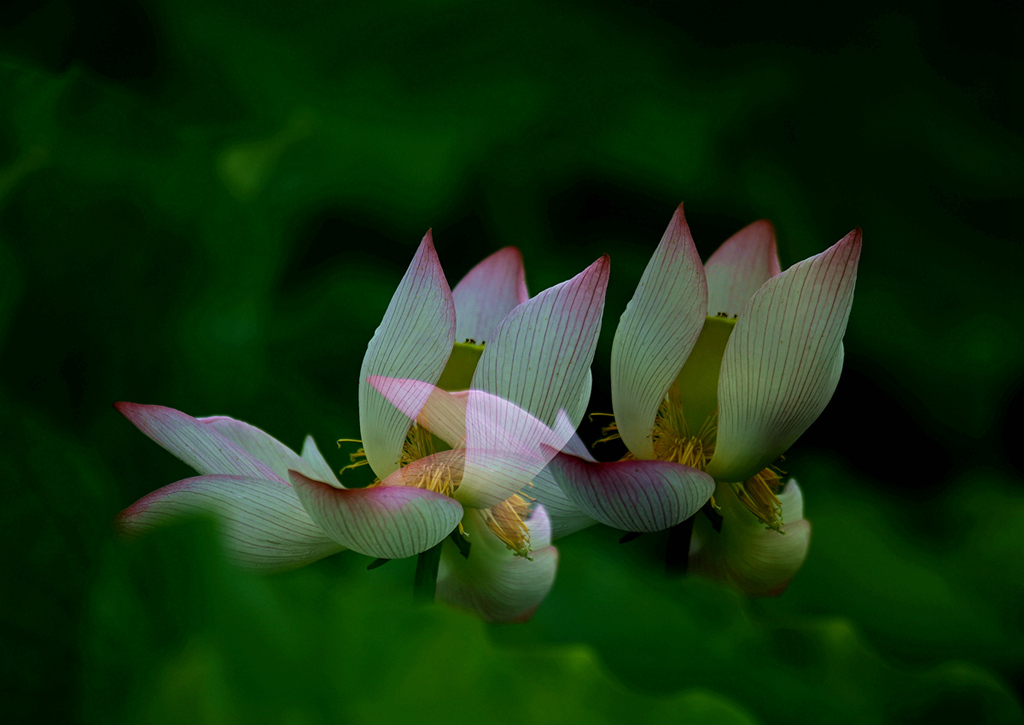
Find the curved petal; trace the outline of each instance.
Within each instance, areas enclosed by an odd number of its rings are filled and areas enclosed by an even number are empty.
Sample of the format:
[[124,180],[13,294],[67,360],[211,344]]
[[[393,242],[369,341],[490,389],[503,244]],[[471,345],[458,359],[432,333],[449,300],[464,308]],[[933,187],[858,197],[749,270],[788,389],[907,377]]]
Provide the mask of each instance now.
[[781,533],[767,529],[739,503],[730,486],[722,485],[716,493],[716,500],[722,507],[722,529],[718,534],[702,523],[695,536],[696,545],[690,556],[691,570],[728,583],[749,596],[776,596],[782,593],[803,564],[809,548],[811,529],[810,522],[802,518],[802,496],[796,482],[791,480],[779,495],[783,508],[784,525]]
[[[316,445],[314,440],[311,436],[307,435],[305,439],[301,455],[302,459],[306,462],[312,473],[311,477],[316,479],[325,481],[335,487],[342,487],[331,468]],[[300,467],[294,470],[302,470]]]
[[[265,432],[247,423],[225,416],[217,416],[198,419],[200,423],[211,428],[247,452],[255,459],[266,466],[285,482],[289,479],[286,472],[290,469],[301,471],[307,476],[318,477],[323,474],[312,467],[305,459]],[[336,487],[340,485],[331,471],[327,469],[328,478]]]
[[124,510],[117,518],[117,526],[124,533],[135,537],[153,528],[193,517],[213,515],[220,521],[222,538],[228,558],[235,563],[248,568],[269,571],[287,570],[305,565],[343,549],[315,525],[301,505],[291,487],[282,481],[226,475],[209,475],[182,480],[151,493]]
[[760,220],[747,226],[728,239],[713,253],[704,266],[708,289],[708,315],[737,316],[749,298],[770,278],[781,273],[773,226],[766,220]]
[[842,341],[851,309],[861,247],[861,234],[859,228],[824,252],[799,263],[767,282],[747,303],[726,346],[719,382],[719,420],[715,453],[706,470],[718,480],[739,481],[752,477],[789,448],[823,410],[837,385],[842,365]]
[[452,542],[445,542],[438,574],[436,598],[451,605],[474,612],[489,622],[522,622],[528,620],[550,591],[554,583],[558,557],[557,550],[550,545],[550,525],[543,507],[537,507],[527,524],[531,532],[532,561],[514,555],[487,527],[480,512],[469,512],[464,523],[471,545],[469,557],[464,559]]
[[272,469],[252,456],[241,447],[226,438],[213,427],[174,409],[162,406],[117,402],[114,407],[141,431],[161,446],[201,474],[216,474],[270,479],[277,478]]
[[706,315],[708,294],[704,272],[680,205],[646,268],[634,295],[621,317],[613,342],[611,357],[612,404],[617,427],[625,445],[639,459],[655,458],[651,434],[657,411],[698,338]]
[[491,341],[494,331],[501,322],[515,307],[528,299],[522,255],[516,247],[506,247],[487,257],[468,272],[452,291],[456,312],[456,340],[460,342],[472,340],[479,345]]
[[439,379],[453,347],[455,332],[455,309],[449,288],[428,231],[392,299],[381,323],[369,344],[361,367],[359,387],[359,409],[361,438],[368,462],[376,475],[382,479],[397,469],[410,421],[370,387],[366,379],[371,376],[413,378],[433,384]]
[[372,557],[392,559],[403,558],[423,552],[439,543],[457,526],[463,515],[462,505],[452,499],[429,490],[399,486],[380,486],[358,489],[338,489],[322,482],[313,480],[295,471],[289,471],[290,479],[300,502],[314,522],[337,542],[359,553]]
[[565,495],[581,510],[598,521],[614,528],[635,532],[653,532],[666,529],[692,516],[709,500],[715,488],[714,480],[702,471],[675,463],[645,460],[626,460],[604,463],[593,463],[559,452],[548,466]]
[[[598,339],[610,265],[606,254],[572,279],[547,289],[515,308],[498,327],[493,338],[485,348],[475,371],[472,388],[495,394],[514,403],[548,425],[554,425],[558,410],[577,405],[585,386]],[[573,425],[578,426],[580,421],[573,419]]]

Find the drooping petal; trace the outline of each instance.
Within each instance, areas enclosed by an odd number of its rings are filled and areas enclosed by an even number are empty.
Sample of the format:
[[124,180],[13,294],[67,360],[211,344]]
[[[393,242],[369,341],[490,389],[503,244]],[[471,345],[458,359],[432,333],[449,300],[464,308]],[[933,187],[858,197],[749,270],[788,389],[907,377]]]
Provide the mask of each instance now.
[[266,479],[277,478],[272,469],[252,456],[235,443],[227,439],[213,427],[174,409],[162,406],[117,402],[114,407],[141,431],[161,446],[201,474],[216,474]]
[[522,255],[516,247],[506,247],[490,255],[470,270],[452,291],[456,312],[456,340],[460,342],[471,340],[478,344],[490,343],[497,325],[519,304],[528,299]]
[[731,317],[738,315],[747,301],[768,279],[779,274],[780,268],[773,225],[766,220],[760,220],[745,227],[724,242],[710,257],[704,267],[708,286],[708,314],[713,316],[723,314]]
[[[317,477],[323,473],[311,467],[305,459],[265,432],[247,423],[225,416],[217,416],[198,419],[202,424],[214,430],[241,448],[258,461],[268,467],[282,480],[288,482],[287,470],[292,469],[297,470],[309,476]],[[340,485],[328,468],[329,481],[333,481],[333,485]]]
[[[517,307],[504,319],[487,345],[476,368],[471,388],[492,393],[514,403],[548,425],[554,424],[558,410],[577,406],[584,387],[589,384],[588,374],[598,339],[610,265],[606,254],[572,279],[547,289]],[[581,420],[572,420],[573,426],[578,426]]]
[[[324,481],[336,487],[342,487],[330,466],[318,448],[313,438],[307,435],[304,441],[301,456],[311,469],[312,473],[311,478]],[[285,480],[288,480],[286,475]]]
[[861,247],[861,230],[855,230],[824,252],[799,263],[767,282],[746,304],[726,347],[719,382],[719,416],[716,449],[707,471],[718,480],[742,481],[755,475],[788,449],[824,409],[838,382],[843,356],[842,340],[851,308]]
[[522,622],[528,620],[550,591],[554,583],[558,557],[557,550],[550,545],[550,525],[543,507],[537,507],[527,523],[531,533],[532,561],[516,556],[488,529],[480,512],[470,511],[463,522],[471,545],[468,559],[463,557],[452,542],[445,543],[439,568],[436,595],[438,600],[476,613],[490,622]]
[[783,508],[784,525],[781,533],[767,529],[744,508],[728,485],[720,485],[714,497],[720,505],[723,518],[721,532],[715,532],[703,522],[695,531],[694,547],[691,551],[690,562],[691,571],[724,581],[750,596],[775,596],[782,593],[803,564],[809,548],[811,529],[810,522],[802,518],[802,496],[796,482],[791,480],[779,495]]
[[455,309],[451,294],[428,231],[397,289],[381,322],[368,346],[361,369],[359,387],[359,409],[361,438],[368,462],[376,475],[382,479],[397,469],[410,421],[367,383],[369,376],[409,378],[435,383],[441,375],[452,349],[455,337]]
[[702,266],[680,205],[645,270],[634,296],[621,317],[614,337],[611,356],[612,401],[616,424],[624,444],[639,459],[655,458],[651,434],[658,409],[698,338],[707,310],[708,291]]
[[314,522],[330,537],[344,546],[367,556],[390,559],[403,558],[423,552],[440,542],[457,526],[463,515],[462,505],[452,499],[429,490],[399,486],[380,486],[358,489],[339,489],[307,477],[295,471],[289,471],[290,479],[300,502]]
[[714,480],[704,472],[676,463],[652,460],[626,460],[604,463],[589,462],[571,455],[559,452],[547,467],[567,497],[581,510],[598,521],[614,528],[635,532],[653,532],[666,529],[692,516],[708,501],[715,489]]
[[531,487],[525,489],[525,493],[546,509],[550,521],[552,539],[557,539],[596,524],[596,520],[590,517],[568,498],[556,481],[551,471],[551,463],[534,476]]
[[162,488],[142,498],[119,515],[116,522],[122,532],[134,536],[160,526],[199,516],[215,516],[220,523],[223,543],[229,558],[240,566],[267,571],[279,571],[303,566],[343,549],[323,532],[309,517],[290,486],[283,481],[227,475],[208,475],[183,480]]

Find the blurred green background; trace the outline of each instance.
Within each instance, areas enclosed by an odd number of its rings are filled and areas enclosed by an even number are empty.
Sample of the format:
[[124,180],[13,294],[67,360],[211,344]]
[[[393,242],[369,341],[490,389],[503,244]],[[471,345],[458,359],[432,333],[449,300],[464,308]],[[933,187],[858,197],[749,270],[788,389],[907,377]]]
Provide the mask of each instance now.
[[[1019,103],[1023,59],[1014,51],[1021,5],[979,3],[942,12],[933,4],[791,12],[771,4],[686,7],[651,3],[297,2],[39,0],[4,4],[0,14],[0,411],[5,468],[2,686],[7,721],[109,723],[543,722],[830,723],[1024,720],[1015,689],[1024,679],[1024,508],[1019,441],[1005,431],[1021,414],[1024,359],[1019,211],[1024,170]],[[820,251],[861,225],[865,242],[842,382],[828,410],[787,457],[788,470],[802,483],[815,535],[805,567],[782,598],[749,602],[704,580],[665,581],[657,564],[657,536],[619,546],[616,532],[596,528],[563,540],[556,588],[528,625],[490,627],[454,610],[410,606],[411,560],[366,572],[367,559],[349,552],[289,574],[263,578],[229,568],[218,554],[213,523],[199,522],[128,545],[113,537],[112,517],[143,494],[192,473],[115,413],[114,400],[165,404],[195,415],[227,414],[253,423],[294,447],[310,432],[339,469],[348,459],[331,441],[357,435],[356,378],[363,351],[422,235],[430,226],[451,284],[486,254],[510,243],[522,248],[532,293],[559,282],[608,251],[613,267],[591,410],[608,411],[608,353],[616,321],[680,199],[703,256],[747,222],[766,217],[776,223],[783,267]]]

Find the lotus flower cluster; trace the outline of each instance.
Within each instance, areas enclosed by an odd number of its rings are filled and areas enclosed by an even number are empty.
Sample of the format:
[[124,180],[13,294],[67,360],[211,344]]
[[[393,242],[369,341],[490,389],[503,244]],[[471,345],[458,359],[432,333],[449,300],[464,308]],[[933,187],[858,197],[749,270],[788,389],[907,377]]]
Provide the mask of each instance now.
[[225,551],[238,565],[270,572],[299,567],[346,549],[381,560],[436,554],[431,587],[436,598],[495,622],[527,620],[553,587],[558,557],[551,541],[597,522],[632,532],[654,532],[697,520],[689,556],[691,570],[719,579],[749,594],[775,594],[783,590],[806,556],[811,525],[803,518],[801,491],[774,464],[821,412],[837,385],[860,248],[859,230],[819,255],[780,272],[772,229],[765,221],[753,224],[732,237],[702,266],[680,208],[655,252],[615,333],[611,361],[614,422],[609,429],[630,451],[621,461],[597,462],[575,434],[591,398],[591,365],[599,337],[610,263],[605,255],[571,279],[529,298],[520,252],[506,247],[480,262],[451,290],[427,232],[365,353],[358,383],[360,448],[352,459],[371,468],[375,483],[363,488],[345,488],[308,436],[299,455],[254,426],[227,417],[195,418],[166,407],[120,403],[116,406],[134,425],[200,474],[146,495],[117,517],[122,531],[132,535],[186,516],[211,513],[219,518]]

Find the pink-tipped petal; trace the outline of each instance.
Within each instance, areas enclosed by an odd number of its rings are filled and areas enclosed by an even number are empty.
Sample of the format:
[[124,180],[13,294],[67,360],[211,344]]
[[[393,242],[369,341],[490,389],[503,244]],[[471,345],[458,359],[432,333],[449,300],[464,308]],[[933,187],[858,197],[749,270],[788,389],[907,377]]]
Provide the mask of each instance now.
[[514,309],[499,326],[483,352],[474,374],[472,388],[489,392],[511,401],[548,425],[553,425],[558,409],[577,406],[585,386],[589,384],[588,375],[599,335],[610,264],[607,254],[572,279],[547,289]]
[[765,283],[744,307],[725,350],[718,387],[719,415],[716,449],[707,471],[719,481],[743,481],[755,475],[785,452],[820,414],[833,394],[841,371],[843,354],[842,341],[851,309],[861,247],[861,234],[858,228],[824,252],[799,263]]
[[361,369],[359,387],[359,406],[361,438],[368,462],[376,475],[382,479],[397,469],[410,420],[374,390],[366,380],[372,376],[380,376],[419,379],[433,384],[438,380],[451,353],[455,337],[455,309],[449,288],[428,231],[397,289],[381,322],[368,346]]
[[289,471],[290,479],[300,502],[314,522],[329,536],[341,545],[368,556],[391,559],[403,558],[423,552],[439,543],[457,526],[463,515],[462,507],[454,500],[429,490],[399,486],[378,486],[360,489],[338,489],[320,481],[313,480],[295,471]]
[[725,241],[711,256],[705,265],[705,271],[708,289],[708,314],[734,316],[738,315],[749,298],[770,278],[780,273],[774,229],[769,221],[761,220],[747,226]]
[[[282,480],[288,482],[287,470],[291,469],[298,470],[307,475],[315,477],[322,475],[322,471],[318,471],[311,467],[307,461],[289,448],[265,432],[247,423],[225,416],[219,416],[197,419],[204,425],[214,430],[241,448],[256,460],[269,468]],[[340,485],[331,471],[326,469],[329,476],[326,480],[336,486]]]
[[680,205],[645,270],[635,294],[621,317],[613,342],[611,357],[611,392],[616,424],[624,444],[637,458],[650,459],[655,457],[651,435],[657,411],[697,340],[707,313],[708,292],[703,269]]
[[593,463],[559,452],[548,467],[566,496],[583,512],[600,522],[617,529],[635,532],[654,532],[669,528],[692,516],[709,500],[715,488],[714,480],[702,471],[675,463],[647,460],[626,460],[604,463]]
[[201,474],[217,474],[258,478],[277,478],[272,469],[226,438],[213,427],[174,409],[161,406],[120,402],[115,404],[116,409],[146,435]]
[[214,515],[220,523],[223,543],[229,560],[244,567],[266,571],[279,571],[303,566],[343,549],[315,525],[301,505],[291,487],[283,481],[227,475],[208,475],[183,480],[162,488],[142,498],[119,515],[116,523],[122,532],[131,536],[140,535],[154,528],[191,518]]
[[490,255],[470,270],[452,291],[456,312],[456,341],[461,342],[471,340],[478,344],[490,342],[499,323],[517,306],[528,299],[522,255],[516,247],[506,247]]
[[782,593],[803,564],[808,552],[811,534],[811,523],[802,517],[802,496],[796,482],[791,480],[779,495],[785,523],[781,533],[767,529],[740,504],[730,486],[721,485],[716,493],[716,502],[720,504],[723,518],[721,532],[716,532],[702,522],[695,534],[694,545],[690,557],[691,571],[726,582],[749,596],[776,596]]
[[557,566],[557,550],[550,545],[549,523],[543,507],[537,507],[527,524],[531,532],[532,561],[514,555],[488,528],[480,512],[469,512],[464,523],[471,547],[468,559],[463,557],[452,542],[445,542],[439,569],[436,594],[438,600],[475,613],[490,622],[522,622],[528,620],[553,587]]

